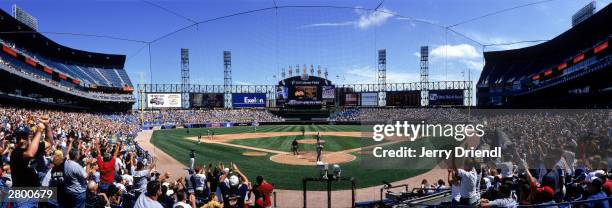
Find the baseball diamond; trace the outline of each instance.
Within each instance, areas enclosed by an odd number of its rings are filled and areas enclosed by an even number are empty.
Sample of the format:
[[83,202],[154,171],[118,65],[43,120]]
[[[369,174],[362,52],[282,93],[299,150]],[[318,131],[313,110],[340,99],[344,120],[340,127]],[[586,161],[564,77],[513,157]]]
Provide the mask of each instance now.
[[471,0],[451,1],[353,0],[311,1],[307,0],[107,1],[0,1],[0,208],[101,208],[382,208],[497,207],[520,208],[543,207],[612,207],[612,55],[609,44],[612,39],[612,0],[515,0],[495,1]]

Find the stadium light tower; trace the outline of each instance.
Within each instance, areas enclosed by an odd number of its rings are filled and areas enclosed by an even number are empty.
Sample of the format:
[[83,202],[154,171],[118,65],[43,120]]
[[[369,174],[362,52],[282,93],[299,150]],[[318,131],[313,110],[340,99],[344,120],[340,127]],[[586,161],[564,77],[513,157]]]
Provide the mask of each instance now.
[[231,51],[225,51],[223,52],[224,72],[224,90],[225,96],[224,94],[225,100],[225,108],[232,108],[232,101],[231,88],[232,84],[231,71]]
[[286,76],[285,68],[282,68],[281,76],[283,80],[284,78],[285,80]]
[[327,78],[328,80],[328,76],[329,74],[327,68],[325,68],[324,76],[326,80]]
[[421,46],[420,55],[420,75],[421,95],[421,105],[424,106],[428,106],[429,102],[428,101],[429,96],[428,93],[428,46]]
[[378,51],[378,83],[379,95],[378,93],[379,101],[379,106],[386,106],[386,49],[381,49],[379,50]]
[[185,48],[181,48],[181,90],[182,96],[181,94],[182,102],[182,107],[185,109],[189,108],[189,84],[190,86],[189,79],[189,49]]

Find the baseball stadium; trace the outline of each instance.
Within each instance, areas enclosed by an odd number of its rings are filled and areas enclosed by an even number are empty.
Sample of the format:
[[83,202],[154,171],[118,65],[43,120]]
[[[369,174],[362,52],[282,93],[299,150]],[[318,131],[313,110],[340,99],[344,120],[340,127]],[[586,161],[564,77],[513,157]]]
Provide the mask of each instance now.
[[7,1],[0,4],[0,150],[3,159],[0,171],[0,208],[25,207],[186,208],[401,207],[611,207],[612,194],[612,57],[608,45],[612,37],[612,7],[609,1],[498,1],[495,5],[485,1],[414,1],[380,0],[335,1],[238,0],[224,1],[137,1]]

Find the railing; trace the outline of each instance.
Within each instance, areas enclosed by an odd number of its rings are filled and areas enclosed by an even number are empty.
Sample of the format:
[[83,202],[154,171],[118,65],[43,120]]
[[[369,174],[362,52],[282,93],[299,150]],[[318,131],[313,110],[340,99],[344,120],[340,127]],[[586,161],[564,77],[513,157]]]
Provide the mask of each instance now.
[[[609,197],[600,199],[582,200],[569,202],[565,202],[546,204],[523,205],[520,205],[517,207],[522,208],[538,208],[563,207],[567,207],[573,205],[580,205],[584,204],[595,203],[604,201],[608,201],[608,203],[612,203],[612,197]],[[419,203],[410,203],[409,206],[414,207],[428,208],[449,207],[449,205],[447,204],[442,204],[434,205]],[[475,208],[480,206],[478,205],[453,205],[453,207],[460,208]]]
[[385,184],[380,190],[380,201],[383,201],[383,192],[386,190],[397,188],[403,187],[405,188],[405,192],[408,192],[409,185],[407,184],[397,185],[393,186],[390,184]]

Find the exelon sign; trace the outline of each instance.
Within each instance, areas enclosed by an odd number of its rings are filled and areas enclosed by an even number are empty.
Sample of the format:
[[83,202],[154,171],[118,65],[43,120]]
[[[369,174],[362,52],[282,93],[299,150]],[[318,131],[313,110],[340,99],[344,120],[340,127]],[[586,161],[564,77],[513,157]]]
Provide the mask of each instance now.
[[266,94],[264,93],[235,93],[233,94],[232,95],[232,106],[235,108],[252,108],[265,107],[266,103]]

